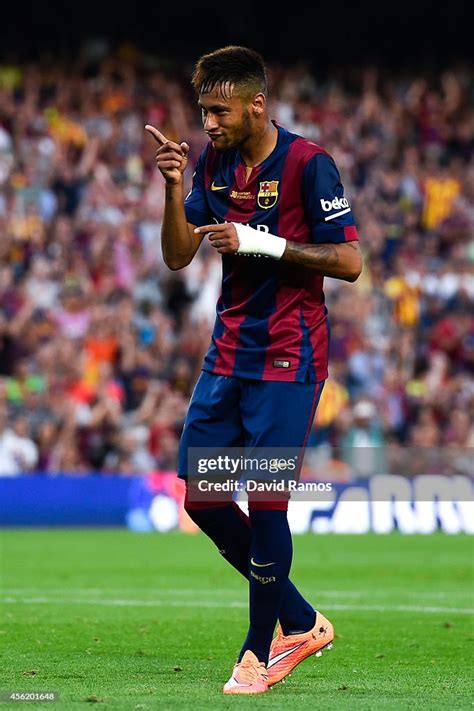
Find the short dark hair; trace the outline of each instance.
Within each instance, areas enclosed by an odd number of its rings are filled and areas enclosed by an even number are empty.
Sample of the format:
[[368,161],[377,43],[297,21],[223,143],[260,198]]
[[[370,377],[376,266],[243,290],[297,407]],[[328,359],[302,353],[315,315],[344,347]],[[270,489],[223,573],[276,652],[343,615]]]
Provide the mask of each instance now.
[[245,47],[231,45],[216,50],[202,56],[197,62],[192,77],[192,84],[198,94],[208,94],[218,85],[223,94],[230,96],[233,88],[255,93],[260,92],[267,96],[267,82],[264,62],[260,54],[253,50]]

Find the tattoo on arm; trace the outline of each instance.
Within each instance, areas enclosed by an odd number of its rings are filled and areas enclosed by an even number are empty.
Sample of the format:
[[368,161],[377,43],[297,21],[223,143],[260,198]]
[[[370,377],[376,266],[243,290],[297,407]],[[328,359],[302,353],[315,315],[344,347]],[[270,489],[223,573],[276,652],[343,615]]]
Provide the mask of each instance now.
[[312,244],[304,244],[288,241],[281,261],[288,262],[305,267],[320,275],[354,281],[360,273],[362,265],[358,241],[336,244],[329,243],[316,245]]
[[335,267],[339,262],[339,256],[335,245],[331,244],[314,245],[289,242],[286,249],[285,254],[289,261],[308,267]]

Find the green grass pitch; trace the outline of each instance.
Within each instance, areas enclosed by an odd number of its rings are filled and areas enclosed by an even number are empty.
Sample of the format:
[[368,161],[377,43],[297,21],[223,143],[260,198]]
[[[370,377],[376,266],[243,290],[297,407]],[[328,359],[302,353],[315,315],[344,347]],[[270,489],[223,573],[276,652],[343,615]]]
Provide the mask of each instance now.
[[472,564],[473,540],[466,536],[295,536],[292,578],[301,589],[335,624],[336,634],[334,649],[301,664],[288,681],[257,697],[226,697],[221,694],[247,628],[246,581],[231,569],[203,535],[135,534],[120,530],[2,531],[1,595],[3,603],[0,630],[2,654],[0,691],[55,691],[61,696],[57,703],[3,702],[0,709],[32,707],[64,709],[102,708],[107,709],[310,709],[472,709],[471,665],[473,589]]

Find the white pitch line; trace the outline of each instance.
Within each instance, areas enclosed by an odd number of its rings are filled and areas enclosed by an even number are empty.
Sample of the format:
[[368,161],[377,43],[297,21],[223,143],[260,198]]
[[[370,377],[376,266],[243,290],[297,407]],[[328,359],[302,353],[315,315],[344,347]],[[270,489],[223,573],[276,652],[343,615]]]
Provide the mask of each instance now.
[[[99,595],[143,592],[151,594],[158,593],[160,597],[167,596],[192,596],[209,595],[222,597],[230,595],[238,595],[240,591],[231,589],[179,588],[175,589],[171,588],[160,590],[158,584],[153,591],[151,587],[117,588],[69,588],[71,594],[88,595],[92,594]],[[474,598],[471,592],[458,591],[411,591],[392,589],[384,591],[379,590],[371,597],[382,598],[397,596],[411,602],[428,598],[443,599],[464,598],[470,601]],[[312,593],[302,592],[307,596],[315,599],[339,597],[346,598],[367,598],[368,590],[353,590],[349,591],[341,590],[317,590]],[[38,591],[38,587],[2,587],[0,592],[7,596],[29,595]],[[61,588],[48,588],[47,592],[52,594],[69,592]]]
[[[166,596],[184,596],[209,595],[220,597],[239,594],[240,590],[222,589],[196,589],[186,588],[174,589],[168,588],[160,591],[159,586],[155,586],[154,592],[158,593],[161,597]],[[69,589],[72,594],[83,594],[87,595],[92,594],[112,594],[144,592],[151,593],[153,592],[151,588],[117,588],[113,589],[103,588],[71,588]],[[352,598],[367,597],[367,591],[320,591],[317,595],[318,599],[322,597],[337,597]],[[9,588],[5,587],[0,590],[4,595],[26,595],[37,592],[39,588]],[[48,588],[47,592],[52,594],[68,592],[61,588]]]
[[226,608],[230,607],[243,608],[249,607],[247,603],[238,601],[219,602],[207,601],[147,600],[136,600],[118,599],[112,600],[70,599],[54,599],[42,597],[28,598],[18,598],[8,597],[0,599],[0,603],[9,604],[58,604],[60,605],[67,604],[103,606],[160,607],[193,607]]
[[[102,606],[145,607],[180,607],[203,608],[248,608],[248,602],[234,601],[221,602],[209,601],[143,600],[128,600],[124,599],[110,600],[72,599],[53,599],[44,597],[28,598],[21,598],[7,597],[0,600],[6,604],[45,604],[58,605],[69,604]],[[459,614],[474,615],[474,608],[443,607],[439,606],[403,605],[346,605],[337,603],[329,605],[331,610],[348,611],[387,612],[400,612],[440,614]]]
[[470,615],[474,615],[474,608],[466,608],[431,606],[405,605],[357,605],[357,606],[338,604],[337,603],[330,606],[334,610],[387,612],[389,611],[402,612],[427,613],[465,614]]

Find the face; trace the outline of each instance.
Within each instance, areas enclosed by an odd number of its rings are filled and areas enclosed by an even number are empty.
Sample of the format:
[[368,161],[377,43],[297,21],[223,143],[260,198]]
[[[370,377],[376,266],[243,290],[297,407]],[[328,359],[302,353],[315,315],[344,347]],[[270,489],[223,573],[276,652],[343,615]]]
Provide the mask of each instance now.
[[20,437],[26,438],[29,434],[29,425],[28,420],[24,417],[19,416],[14,420],[13,424],[13,428],[16,434]]
[[263,110],[262,105],[263,95],[258,94],[252,99],[246,99],[233,92],[231,96],[222,93],[221,89],[218,85],[210,92],[206,94],[201,94],[198,103],[201,108],[204,129],[217,151],[224,151],[240,146],[252,136],[255,130],[257,117]]

